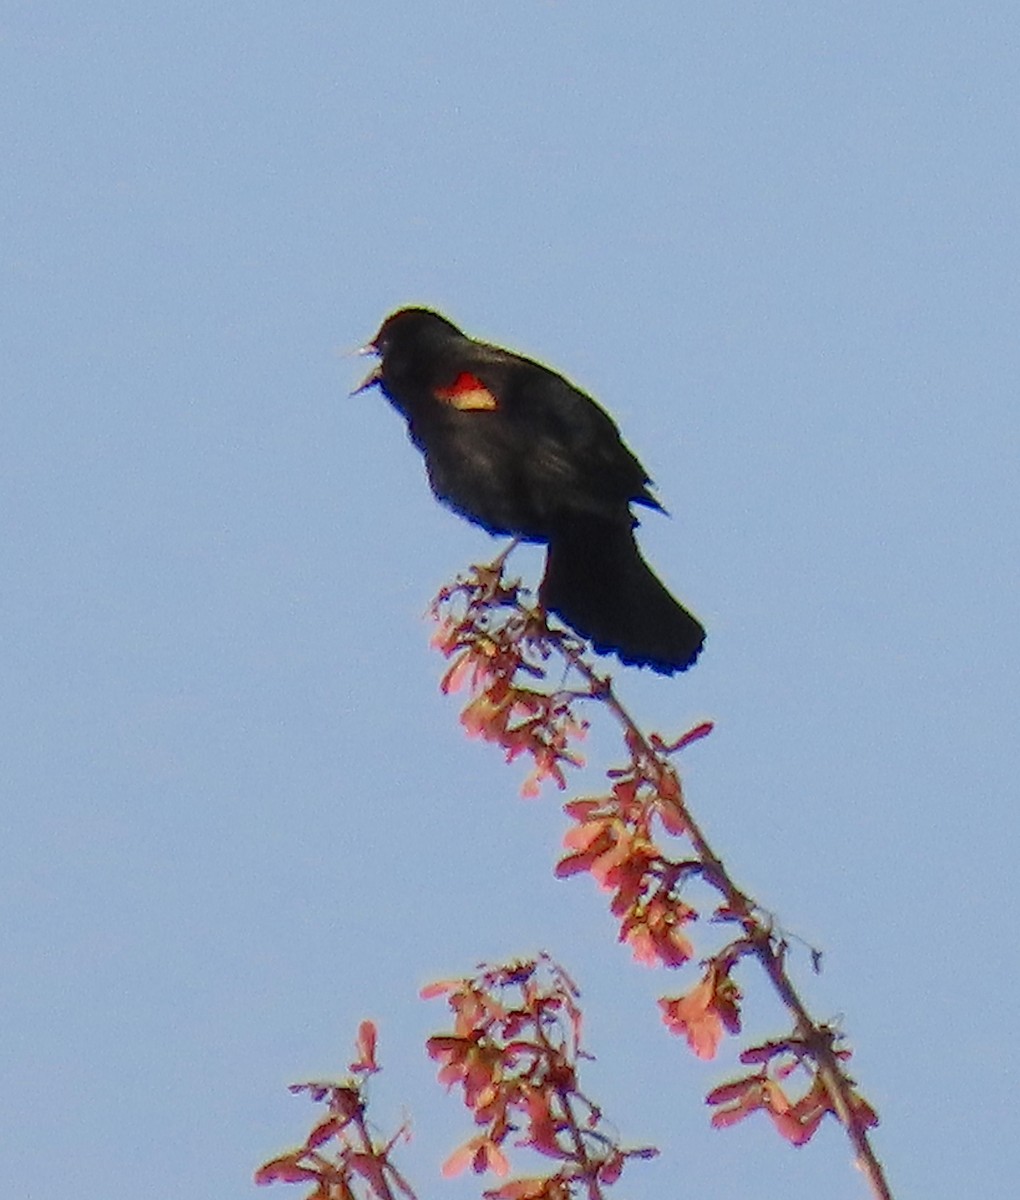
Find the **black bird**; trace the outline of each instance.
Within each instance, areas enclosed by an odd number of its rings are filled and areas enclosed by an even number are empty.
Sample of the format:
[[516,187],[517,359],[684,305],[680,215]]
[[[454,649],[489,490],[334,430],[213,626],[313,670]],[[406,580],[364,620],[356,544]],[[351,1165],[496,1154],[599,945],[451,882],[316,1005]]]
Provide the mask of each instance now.
[[672,597],[642,557],[635,541],[631,503],[665,511],[649,490],[649,474],[624,443],[612,418],[591,398],[552,369],[501,348],[469,338],[441,314],[422,308],[405,308],[388,316],[365,352],[377,353],[381,361],[357,391],[377,385],[407,422],[410,438],[423,453],[432,490],[438,499],[491,533],[549,544],[546,567],[539,594],[541,602],[603,653],[613,652],[623,661],[671,675],[694,664],[706,635],[701,623]]

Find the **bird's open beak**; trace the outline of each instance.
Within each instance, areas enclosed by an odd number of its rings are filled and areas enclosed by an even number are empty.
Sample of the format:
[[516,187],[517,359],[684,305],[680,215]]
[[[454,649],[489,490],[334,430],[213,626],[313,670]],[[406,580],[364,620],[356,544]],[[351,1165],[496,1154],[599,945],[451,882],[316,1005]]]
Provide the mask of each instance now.
[[[350,394],[351,398],[382,382],[382,371],[381,364],[377,364],[354,390]],[[370,343],[353,352],[359,356],[376,355],[378,351],[374,344]]]

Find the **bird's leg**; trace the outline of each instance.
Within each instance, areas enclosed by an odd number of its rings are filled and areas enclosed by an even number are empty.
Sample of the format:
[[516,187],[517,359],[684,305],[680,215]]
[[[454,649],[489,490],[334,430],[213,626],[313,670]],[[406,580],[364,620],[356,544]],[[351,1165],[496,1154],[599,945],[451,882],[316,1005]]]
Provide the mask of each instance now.
[[514,537],[499,555],[488,565],[486,569],[494,574],[497,579],[501,577],[506,560],[513,551],[520,544],[522,539],[519,537]]
[[510,554],[520,542],[521,538],[514,538],[498,556],[489,564],[477,564],[472,569],[480,586],[484,589],[484,596],[486,600],[492,600],[496,598],[497,593],[501,593],[504,589],[502,574],[505,563]]

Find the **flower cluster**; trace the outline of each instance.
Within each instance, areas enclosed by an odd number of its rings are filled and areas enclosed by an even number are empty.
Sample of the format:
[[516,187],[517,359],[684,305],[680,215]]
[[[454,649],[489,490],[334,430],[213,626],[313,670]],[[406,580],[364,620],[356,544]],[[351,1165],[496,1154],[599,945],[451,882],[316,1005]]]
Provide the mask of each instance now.
[[[810,1139],[826,1114],[838,1115],[831,1094],[815,1065],[815,1056],[802,1040],[793,1038],[778,1042],[768,1042],[748,1049],[739,1057],[744,1064],[760,1064],[757,1071],[719,1086],[708,1094],[705,1102],[717,1107],[712,1119],[713,1126],[720,1128],[733,1125],[755,1111],[763,1111],[770,1117],[779,1133],[794,1145],[801,1145]],[[876,1126],[879,1119],[869,1103],[854,1090],[852,1080],[847,1079],[850,1104],[854,1119],[863,1130]],[[797,1100],[791,1100],[784,1082],[796,1072],[807,1075],[808,1083]],[[819,1027],[818,1034],[828,1040],[833,1054],[840,1060],[849,1058],[849,1050],[835,1048],[836,1034],[824,1027]]]
[[326,1105],[327,1115],[315,1125],[302,1145],[264,1164],[255,1174],[255,1182],[260,1185],[281,1182],[314,1184],[305,1200],[395,1200],[398,1195],[408,1200],[415,1200],[415,1194],[390,1160],[390,1152],[398,1141],[410,1135],[405,1125],[383,1143],[376,1143],[367,1125],[365,1087],[368,1078],[379,1071],[375,1056],[376,1028],[372,1022],[366,1021],[359,1026],[355,1061],[348,1065],[352,1076],[343,1082],[310,1082],[292,1085],[291,1093],[309,1093],[314,1101]]
[[438,1079],[449,1087],[459,1085],[481,1131],[461,1144],[445,1162],[442,1173],[451,1177],[470,1166],[476,1173],[490,1172],[504,1178],[511,1170],[506,1144],[528,1149],[558,1165],[550,1172],[512,1179],[483,1195],[489,1200],[564,1200],[576,1194],[601,1198],[603,1188],[617,1181],[628,1159],[652,1157],[657,1151],[648,1147],[624,1150],[605,1125],[600,1109],[579,1090],[577,1072],[581,1051],[581,1019],[577,989],[561,967],[544,955],[533,960],[482,969],[473,977],[437,982],[422,991],[425,998],[444,996],[454,1016],[452,1031],[428,1039],[427,1050],[439,1065]]
[[[533,766],[522,787],[524,796],[537,797],[542,782],[550,777],[561,790],[567,788],[564,766],[581,767],[583,760],[570,744],[584,737],[588,725],[573,714],[570,693],[541,690],[524,681],[544,678],[543,660],[549,656],[551,633],[540,618],[519,606],[517,585],[505,585],[491,568],[477,568],[473,576],[440,593],[431,609],[440,625],[431,642],[452,661],[440,684],[446,694],[468,685],[473,696],[462,711],[461,721],[468,734],[501,745],[509,762],[523,755],[530,756]],[[501,608],[509,610],[502,622],[490,622],[490,615]]]

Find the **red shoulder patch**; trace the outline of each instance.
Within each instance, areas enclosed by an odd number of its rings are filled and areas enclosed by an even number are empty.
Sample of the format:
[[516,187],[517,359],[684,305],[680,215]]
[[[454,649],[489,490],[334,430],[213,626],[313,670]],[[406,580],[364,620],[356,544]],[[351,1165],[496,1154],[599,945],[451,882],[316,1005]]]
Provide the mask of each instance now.
[[461,372],[450,386],[442,388],[436,388],[434,394],[439,400],[461,411],[494,411],[498,406],[497,398],[478,377],[468,372]]

